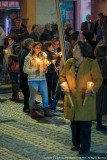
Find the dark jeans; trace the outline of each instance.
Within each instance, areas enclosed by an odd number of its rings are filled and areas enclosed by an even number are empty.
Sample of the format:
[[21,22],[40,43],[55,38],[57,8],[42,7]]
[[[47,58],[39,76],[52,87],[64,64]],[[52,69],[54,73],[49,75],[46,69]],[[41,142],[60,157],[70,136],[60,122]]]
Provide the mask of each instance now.
[[81,143],[81,146],[82,150],[86,150],[90,148],[91,146],[91,130],[92,122],[90,121],[71,121],[71,125],[72,137],[72,142],[74,146],[80,145]]
[[30,94],[29,87],[27,82],[25,82],[22,88],[22,92],[24,96],[24,109],[29,109],[29,98]]
[[46,73],[46,77],[48,90],[49,103],[51,103],[52,99],[52,93],[53,83],[54,73]]
[[56,109],[56,106],[60,97],[61,93],[61,87],[59,81],[58,81],[56,89],[54,98],[51,104],[51,107],[55,109]]
[[10,78],[12,82],[12,84],[18,84],[18,73],[10,72]]
[[53,96],[55,93],[55,92],[58,80],[58,76],[56,72],[55,72],[53,76],[53,85],[52,90]]
[[3,52],[3,46],[0,46],[0,64],[3,64],[3,55],[4,57]]

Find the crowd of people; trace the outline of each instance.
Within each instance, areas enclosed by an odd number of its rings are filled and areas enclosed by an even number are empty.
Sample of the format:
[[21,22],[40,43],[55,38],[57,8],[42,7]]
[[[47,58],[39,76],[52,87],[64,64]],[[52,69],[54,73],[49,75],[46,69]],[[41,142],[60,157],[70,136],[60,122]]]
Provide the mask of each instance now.
[[[12,27],[9,34],[7,39],[3,30],[0,26],[0,73],[5,65],[5,76],[9,75],[11,80],[12,88],[12,97],[10,97],[10,100],[17,102],[19,101],[19,85],[24,97],[24,103],[23,112],[30,113],[30,116],[35,119],[44,117],[49,117],[53,116],[50,110],[56,110],[56,108],[60,95],[64,95],[64,117],[71,121],[71,126],[73,147],[71,148],[73,151],[78,150],[81,155],[88,153],[91,146],[91,130],[92,120],[97,120],[97,124],[96,129],[100,131],[107,131],[107,126],[102,125],[102,116],[107,114],[107,108],[106,104],[107,94],[107,68],[106,70],[107,62],[107,16],[104,16],[103,13],[98,13],[98,18],[94,25],[91,21],[91,16],[89,15],[86,16],[87,21],[81,24],[81,32],[75,31],[69,22],[64,25],[64,33],[66,48],[66,57],[67,61],[64,63],[63,61],[63,70],[60,69],[60,64],[62,61],[62,55],[60,43],[60,39],[54,33],[51,24],[46,24],[43,32],[41,34],[39,31],[39,25],[35,24],[32,26],[31,33],[28,32],[27,27],[28,18],[20,19],[15,19],[15,26]],[[39,102],[35,100],[39,89],[42,99],[44,115],[38,114],[36,106]],[[93,86],[89,88],[87,86],[87,82],[91,82]],[[4,48],[4,40],[6,37],[7,41]],[[5,50],[5,54],[3,51],[3,47]]]

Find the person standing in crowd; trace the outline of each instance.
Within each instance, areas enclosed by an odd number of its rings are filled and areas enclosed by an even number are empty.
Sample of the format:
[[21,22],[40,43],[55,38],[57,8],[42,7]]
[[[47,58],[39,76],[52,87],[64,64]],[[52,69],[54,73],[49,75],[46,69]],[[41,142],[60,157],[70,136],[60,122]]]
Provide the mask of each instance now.
[[106,29],[102,31],[103,41],[102,43],[107,45],[107,30]]
[[[92,120],[96,120],[96,93],[100,87],[102,83],[102,78],[100,69],[97,62],[87,57],[91,54],[91,49],[90,45],[85,42],[78,41],[75,45],[73,51],[73,58],[69,59],[66,63],[62,72],[59,78],[60,84],[62,87],[65,93],[64,102],[64,117],[67,119],[71,120],[72,141],[73,145],[71,148],[72,152],[77,150],[79,151],[79,155],[82,156],[88,155],[91,145],[91,130]],[[94,83],[94,84],[93,88],[87,89],[87,82],[89,82],[90,81]],[[65,87],[63,86],[63,82],[65,82]],[[72,101],[68,100],[72,98]]]
[[30,95],[28,83],[28,76],[27,74],[23,72],[23,69],[25,58],[29,53],[31,51],[33,43],[34,43],[33,39],[29,38],[25,40],[23,46],[23,50],[20,52],[19,57],[19,66],[20,80],[20,89],[21,89],[24,96],[24,103],[23,112],[24,112],[28,113],[29,111],[29,95]]
[[51,116],[51,115],[48,108],[48,93],[47,84],[45,76],[46,68],[47,70],[47,65],[44,64],[45,57],[42,52],[41,49],[41,43],[39,42],[34,42],[34,43],[32,47],[32,51],[26,56],[23,69],[24,73],[28,74],[28,82],[30,93],[29,101],[29,105],[30,109],[31,117],[35,119],[40,118],[41,118],[41,116],[37,114],[36,110],[35,109],[35,102],[36,96],[38,89],[39,89],[42,96],[43,108],[44,112],[44,116],[48,117]]
[[53,49],[52,42],[48,42],[50,41],[44,43],[44,51],[46,52],[47,56],[47,59],[52,63],[48,66],[47,70],[48,69],[46,73],[46,78],[47,82],[48,90],[49,104],[51,104],[52,100],[52,94],[53,82],[55,71],[55,67],[54,63],[51,62],[54,60],[55,60],[54,54],[52,52]]
[[83,31],[82,34],[84,35],[86,42],[90,44],[92,48],[92,55],[91,53],[90,58],[95,59],[94,52],[95,48],[97,44],[97,42],[93,40],[94,36],[94,32],[92,31]]
[[20,44],[15,42],[17,41],[17,36],[15,34],[11,34],[8,38],[9,46],[11,49],[11,53],[8,59],[8,66],[9,70],[10,78],[12,82],[12,97],[10,98],[9,99],[13,101],[15,101],[19,100],[18,90],[19,90],[18,78],[19,66],[18,59],[18,55],[21,50]]
[[103,79],[103,81],[102,85],[98,91],[97,94],[96,104],[97,108],[97,124],[96,129],[99,131],[107,131],[107,126],[102,125],[102,117],[103,115],[107,115],[107,107],[106,103],[107,99],[107,45],[101,44],[102,45],[98,45],[95,50],[96,61],[97,61],[100,67]]
[[103,39],[102,34],[103,22],[103,17],[101,17],[98,22],[97,30],[97,34],[96,41],[97,43],[101,42],[99,41]]
[[2,68],[3,60],[3,50],[4,44],[4,40],[6,36],[4,31],[0,25],[0,74],[2,72]]
[[95,23],[91,22],[91,15],[88,14],[86,17],[86,21],[84,22],[82,22],[81,27],[81,31],[93,31],[94,29],[94,24]]
[[26,28],[22,28],[21,25],[21,19],[15,19],[15,26],[12,27],[10,31],[10,34],[16,34],[18,37],[18,43],[19,41],[22,46],[22,44],[24,39],[29,38],[29,34]]
[[32,31],[30,35],[29,34],[30,38],[31,38],[35,41],[33,42],[38,42],[39,38],[39,35],[37,34],[38,32],[38,25],[34,24],[32,27]]
[[[58,102],[62,92],[62,96],[63,94],[62,90],[61,92],[61,87],[59,82],[58,80],[57,84],[54,97],[51,103],[50,108],[50,109],[55,110],[56,110],[56,107]],[[65,41],[66,49],[66,57],[67,61],[68,59],[73,57],[73,55],[70,44],[68,41]],[[64,65],[64,61],[62,60],[60,60],[60,66],[62,66],[59,71],[58,77],[59,76],[61,72]],[[79,35],[79,32],[78,33]],[[62,110],[63,112],[63,109]]]
[[46,23],[44,32],[48,34],[48,41],[51,41],[53,37],[52,26],[51,24],[47,24]]
[[72,28],[71,25],[71,23],[65,23],[64,25],[64,29],[65,31],[70,28]]
[[94,29],[94,34],[97,35],[97,28],[99,24],[100,19],[103,17],[103,13],[98,13],[97,16],[97,21],[95,22]]
[[69,41],[71,46],[72,52],[74,47],[74,46],[76,42],[79,38],[79,32],[78,31],[74,31],[71,35],[71,36]]
[[58,80],[58,74],[60,62],[60,56],[58,56],[58,52],[62,51],[61,50],[60,45],[60,40],[57,38],[53,38],[52,41],[53,48],[52,52],[54,53],[55,61],[56,59],[55,65],[56,67],[53,79],[53,84],[52,93],[53,97],[54,97],[57,84]]
[[29,18],[22,18],[21,26],[22,28],[27,29],[27,25],[28,25]]

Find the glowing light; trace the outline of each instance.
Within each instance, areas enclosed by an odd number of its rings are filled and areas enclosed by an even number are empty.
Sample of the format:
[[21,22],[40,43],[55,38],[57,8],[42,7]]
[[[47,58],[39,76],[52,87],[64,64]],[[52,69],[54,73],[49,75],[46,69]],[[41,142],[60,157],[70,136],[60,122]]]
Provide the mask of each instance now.
[[92,89],[92,88],[94,85],[94,83],[90,81],[88,82],[87,83],[87,88],[88,90]]

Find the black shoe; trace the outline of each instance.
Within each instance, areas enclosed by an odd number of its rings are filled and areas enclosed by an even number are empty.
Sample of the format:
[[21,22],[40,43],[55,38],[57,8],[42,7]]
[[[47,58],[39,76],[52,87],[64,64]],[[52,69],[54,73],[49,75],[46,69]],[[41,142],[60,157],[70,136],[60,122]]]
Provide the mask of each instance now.
[[27,109],[23,108],[23,112],[28,113],[30,113],[30,109]]
[[54,115],[50,112],[50,111],[48,107],[47,107],[45,108],[44,109],[44,116],[46,117],[50,117]]
[[81,149],[79,152],[79,156],[83,156],[81,157],[86,156],[90,156],[90,149],[84,150]]
[[40,104],[40,102],[35,100],[35,104]]
[[71,150],[74,151],[80,151],[81,149],[80,145],[72,147],[71,146]]
[[96,130],[101,131],[107,131],[107,126],[101,125],[97,126],[96,125]]
[[56,108],[55,108],[50,105],[49,108],[51,110],[56,110]]

